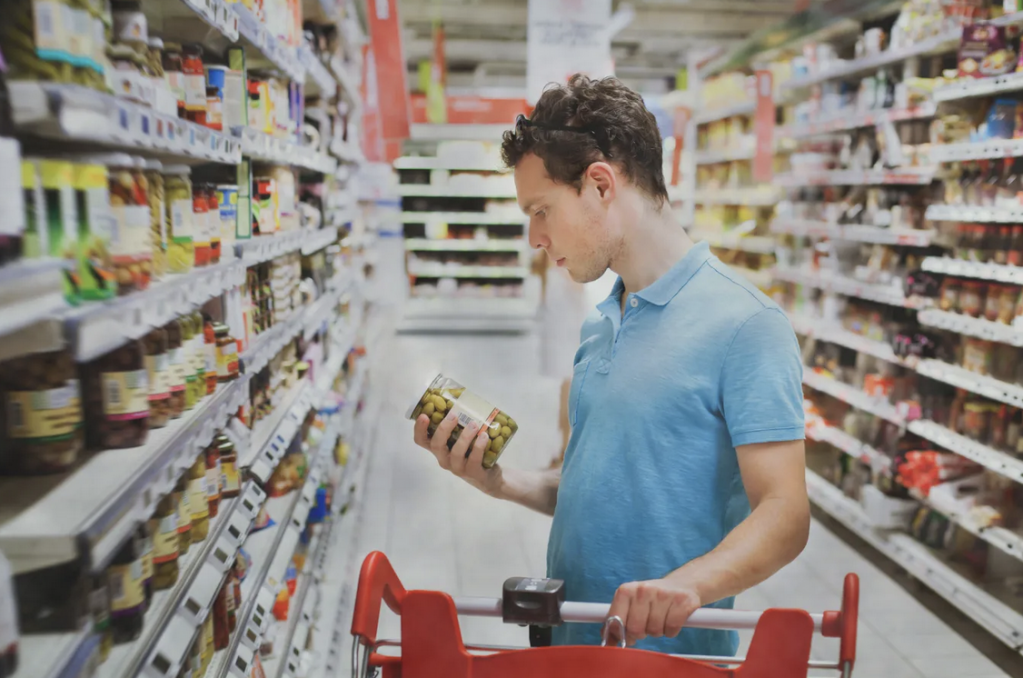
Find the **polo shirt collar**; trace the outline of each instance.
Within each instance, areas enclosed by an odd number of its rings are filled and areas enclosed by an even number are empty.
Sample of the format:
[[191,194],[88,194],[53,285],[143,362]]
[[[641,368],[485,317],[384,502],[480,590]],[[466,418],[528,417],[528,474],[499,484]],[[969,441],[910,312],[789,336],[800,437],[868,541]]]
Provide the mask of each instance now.
[[[712,258],[708,242],[701,242],[694,245],[686,255],[680,260],[666,273],[649,286],[635,293],[635,295],[646,302],[660,306],[664,306],[673,299],[705,262]],[[624,283],[619,276],[608,299],[601,305],[601,311],[606,303],[608,308],[617,308],[621,302],[621,297],[624,292]]]

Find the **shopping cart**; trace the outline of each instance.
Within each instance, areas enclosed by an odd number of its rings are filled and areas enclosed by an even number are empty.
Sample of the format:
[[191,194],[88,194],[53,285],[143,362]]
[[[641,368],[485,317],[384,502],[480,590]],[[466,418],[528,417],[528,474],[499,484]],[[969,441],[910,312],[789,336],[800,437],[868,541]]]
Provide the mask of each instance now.
[[[677,656],[630,648],[605,646],[612,627],[623,637],[620,618],[607,619],[609,605],[565,602],[563,587],[550,580],[514,579],[505,584],[503,598],[453,598],[442,592],[405,590],[385,555],[376,551],[367,556],[361,570],[352,625],[352,678],[365,678],[371,671],[382,670],[382,678],[618,678],[637,676],[685,678],[806,678],[809,669],[829,669],[841,672],[843,678],[851,677],[855,656],[859,586],[855,573],[845,577],[841,611],[815,614],[793,609],[773,609],[761,612],[701,608],[690,617],[687,627],[709,629],[756,629],[746,657]],[[604,646],[568,646],[521,648],[463,644],[457,615],[498,617],[509,623],[550,625],[568,622],[603,623]],[[809,658],[813,633],[841,639],[838,661],[814,661]],[[382,602],[401,617],[401,641],[376,638]],[[400,648],[400,656],[380,653],[381,648]]]

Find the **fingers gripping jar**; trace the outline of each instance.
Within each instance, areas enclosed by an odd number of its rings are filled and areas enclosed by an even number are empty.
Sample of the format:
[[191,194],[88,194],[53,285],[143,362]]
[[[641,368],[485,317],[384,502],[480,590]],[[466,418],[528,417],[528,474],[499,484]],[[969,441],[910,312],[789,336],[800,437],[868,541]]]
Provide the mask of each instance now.
[[474,421],[481,430],[486,429],[489,437],[483,459],[483,466],[491,469],[519,428],[517,423],[506,413],[498,409],[456,381],[441,374],[432,381],[417,403],[407,411],[406,416],[414,421],[424,414],[430,418],[428,432],[431,437],[449,412],[454,413],[458,421],[447,442],[448,448],[452,448],[465,426]]

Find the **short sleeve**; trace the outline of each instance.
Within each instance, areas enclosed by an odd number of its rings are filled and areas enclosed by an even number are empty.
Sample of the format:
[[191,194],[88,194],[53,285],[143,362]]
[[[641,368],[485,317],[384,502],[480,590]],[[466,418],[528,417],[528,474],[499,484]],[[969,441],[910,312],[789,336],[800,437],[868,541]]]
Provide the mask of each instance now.
[[802,383],[803,368],[798,343],[791,325],[783,313],[777,308],[765,308],[752,316],[738,329],[725,356],[722,372],[722,406],[725,422],[735,447],[751,444],[800,440],[805,438]]

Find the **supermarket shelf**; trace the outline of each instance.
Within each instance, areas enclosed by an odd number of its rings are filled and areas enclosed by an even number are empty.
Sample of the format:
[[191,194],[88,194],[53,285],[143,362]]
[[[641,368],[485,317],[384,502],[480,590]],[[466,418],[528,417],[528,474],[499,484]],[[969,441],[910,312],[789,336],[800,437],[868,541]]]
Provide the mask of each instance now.
[[794,78],[781,84],[782,91],[804,89],[831,80],[845,79],[871,72],[883,67],[915,57],[952,51],[959,45],[962,31],[957,29],[937,35],[911,46],[897,50],[887,50],[881,53],[847,61],[836,61],[817,73],[803,77]]
[[179,575],[177,583],[170,589],[155,592],[140,637],[130,643],[113,646],[107,661],[97,669],[97,678],[119,678],[157,671],[164,665],[180,666],[186,657],[194,631],[194,625],[206,618],[241,545],[245,541],[257,513],[266,496],[255,483],[247,483],[241,498],[222,500],[216,517],[210,519],[210,530],[206,539],[198,545],[193,544],[186,555],[179,558]]
[[844,453],[863,463],[879,469],[888,466],[890,460],[886,455],[842,430],[821,420],[806,422],[806,436],[812,440],[829,444],[835,447]]
[[500,162],[482,161],[469,161],[457,160],[434,157],[405,156],[396,159],[393,164],[395,169],[402,170],[439,170],[462,171],[495,172],[503,172],[507,170]]
[[405,315],[400,326],[400,331],[481,332],[524,332],[535,328],[539,301],[526,296],[518,298],[420,298],[414,297],[407,300],[405,307]]
[[809,122],[801,122],[791,125],[779,134],[796,139],[803,139],[838,132],[873,126],[886,122],[894,122],[935,117],[938,107],[933,103],[927,103],[922,105],[910,108],[847,113]]
[[814,238],[819,237],[828,237],[833,239],[867,243],[925,247],[929,246],[937,235],[935,230],[896,229],[857,225],[839,225],[821,221],[797,219],[777,218],[771,222],[770,229],[772,233]]
[[21,635],[18,639],[19,662],[16,673],[12,674],[18,678],[77,678],[83,674],[83,670],[94,661],[93,656],[98,647],[99,637],[94,634],[91,625],[82,630],[75,632]]
[[797,315],[790,315],[790,319],[796,332],[825,342],[832,343],[896,364],[911,368],[915,367],[916,361],[899,357],[888,343],[871,339],[845,329],[836,323],[827,323],[821,320]]
[[752,116],[756,109],[756,105],[754,101],[747,101],[724,107],[720,107],[697,113],[694,119],[697,124],[703,124],[736,116]]
[[354,105],[358,105],[361,101],[357,79],[353,76],[350,70],[338,55],[334,55],[329,63],[329,69],[336,79],[340,87],[338,93]]
[[184,162],[195,161],[237,164],[241,161],[242,143],[229,134],[215,131],[208,128],[124,99],[77,85],[23,81],[9,83],[13,118],[20,132],[51,139],[103,145],[161,157],[170,157]]
[[1023,207],[1016,209],[1007,209],[971,206],[931,204],[926,208],[925,219],[936,221],[957,221],[979,223],[1023,223]]
[[935,102],[945,102],[980,97],[984,97],[1023,90],[1023,73],[1013,72],[1001,76],[984,78],[964,78],[934,90],[932,97]]
[[48,258],[36,260],[23,260],[0,267],[0,336],[7,335],[53,317],[68,308],[63,292],[64,271],[72,264],[66,260]]
[[238,464],[239,468],[247,468],[253,476],[263,483],[267,481],[280,460],[287,451],[299,430],[304,419],[311,408],[315,396],[308,379],[303,379],[290,389],[270,416],[256,423],[252,430],[250,444],[239,453]]
[[245,267],[238,262],[229,262],[194,270],[190,273],[171,275],[147,289],[102,302],[90,302],[69,310],[64,315],[68,335],[72,343],[76,360],[83,362],[89,361],[119,347],[129,340],[141,338],[154,327],[162,326],[223,292],[244,282]]
[[313,171],[331,174],[337,170],[337,159],[285,138],[272,136],[246,127],[241,132],[241,140],[242,154],[256,160],[304,168]]
[[352,141],[343,142],[338,140],[332,141],[329,149],[331,153],[342,161],[348,163],[359,163],[365,160],[361,149],[357,143]]
[[411,125],[410,138],[415,141],[448,141],[459,140],[482,141],[500,141],[504,132],[509,130],[511,121],[507,124],[449,124],[415,123]]
[[514,188],[504,185],[478,187],[474,189],[456,188],[440,185],[412,184],[399,184],[397,187],[399,195],[405,197],[437,197],[490,198],[513,199],[517,197]]
[[693,201],[698,204],[717,205],[735,205],[769,207],[774,206],[780,199],[778,192],[774,188],[755,187],[751,188],[731,189],[720,189],[716,190],[700,189],[696,190]]
[[925,497],[919,492],[914,490],[910,493],[915,499],[944,515],[960,527],[1016,558],[1023,560],[1023,536],[999,526],[982,526],[967,513],[960,512],[954,507],[936,500],[932,497]]
[[832,396],[858,409],[872,414],[901,427],[906,425],[905,419],[894,406],[889,403],[885,399],[873,397],[860,389],[815,372],[808,370],[804,372],[803,383],[809,387]]
[[1023,267],[969,261],[944,257],[926,257],[923,261],[922,266],[923,270],[931,272],[960,277],[1023,285]]
[[432,278],[483,278],[506,279],[523,279],[528,277],[531,272],[529,267],[519,266],[482,266],[460,265],[456,266],[446,265],[421,265],[413,267],[409,267],[408,274],[413,277]]
[[933,359],[923,359],[917,364],[916,369],[919,374],[983,396],[996,401],[1023,408],[1023,386],[1004,382],[988,375],[981,375],[970,371],[960,366]]
[[83,549],[90,568],[100,571],[139,522],[152,514],[160,497],[172,490],[180,474],[194,463],[196,457],[242,403],[248,400],[248,382],[240,379],[222,386],[198,406],[163,428],[150,430],[145,444],[139,447],[104,451],[93,455],[68,473],[49,476],[0,478],[0,492],[5,498],[0,514],[0,548],[16,571],[35,569],[74,559]]
[[1017,346],[1023,346],[1023,329],[1001,323],[989,321],[983,318],[974,318],[960,314],[936,309],[929,309],[918,313],[918,320],[921,324],[947,330],[965,335]]
[[[297,51],[298,60],[307,75],[305,96],[319,95],[326,99],[332,99],[337,95],[338,83],[331,71],[317,58],[308,44],[303,44]],[[314,86],[309,87],[310,83]]]
[[737,161],[752,160],[755,154],[756,148],[751,144],[746,144],[746,147],[723,150],[700,150],[695,153],[695,161],[696,165],[706,165]]
[[1017,482],[1023,482],[1023,461],[954,432],[942,425],[932,421],[919,420],[911,422],[908,426],[909,431],[940,446],[975,462],[998,474]]
[[318,331],[326,328],[340,299],[347,290],[347,286],[336,286],[320,296],[305,312],[303,331],[303,336],[306,341],[310,341]]
[[893,561],[1011,647],[1018,648],[1023,641],[1023,616],[980,588],[971,581],[960,575],[923,545],[904,533],[880,531],[874,528],[861,506],[814,472],[807,470],[806,475],[808,494],[814,503]]
[[776,185],[789,188],[812,186],[905,185],[927,185],[935,180],[936,168],[909,168],[902,170],[823,170],[810,175],[789,174],[776,176],[772,181]]
[[512,213],[460,212],[430,212],[406,211],[401,213],[401,222],[406,224],[411,223],[426,223],[436,220],[451,224],[494,225],[513,225],[520,226],[526,223],[528,218],[522,213]]
[[239,37],[239,17],[232,9],[228,0],[182,0],[175,4],[182,9],[181,14],[188,12],[201,19],[205,24],[219,32],[231,42],[237,41]]
[[697,241],[707,242],[713,248],[737,250],[750,253],[773,254],[776,246],[775,240],[767,236],[748,236],[732,233],[722,233],[691,231],[690,236]]
[[236,242],[237,255],[247,267],[270,260],[291,252],[300,251],[304,254],[312,253],[334,242],[337,237],[337,226],[328,226],[320,229],[306,228],[280,232],[268,235],[255,235],[250,239]]
[[822,272],[804,272],[797,269],[779,267],[774,269],[774,278],[780,281],[809,286],[825,291],[859,298],[900,307],[922,309],[931,307],[932,299],[905,297],[901,289],[891,285],[864,283],[848,277]]
[[238,17],[238,36],[244,44],[247,43],[257,50],[278,69],[283,72],[291,79],[301,83],[305,82],[305,69],[296,49],[277,37],[274,31],[258,19],[248,7],[241,3],[233,3],[232,6]]
[[338,237],[338,226],[326,226],[319,229],[312,230],[307,239],[304,239],[301,245],[301,253],[304,255],[309,255],[327,247],[337,241]]
[[938,144],[930,146],[929,155],[930,161],[934,163],[967,161],[985,159],[991,159],[1010,158],[1023,156],[1023,139],[998,139],[979,142],[971,142],[948,144]]
[[421,238],[406,238],[405,243],[405,249],[409,251],[447,251],[470,252],[519,252],[529,246],[524,239],[497,240],[453,239],[437,240]]

